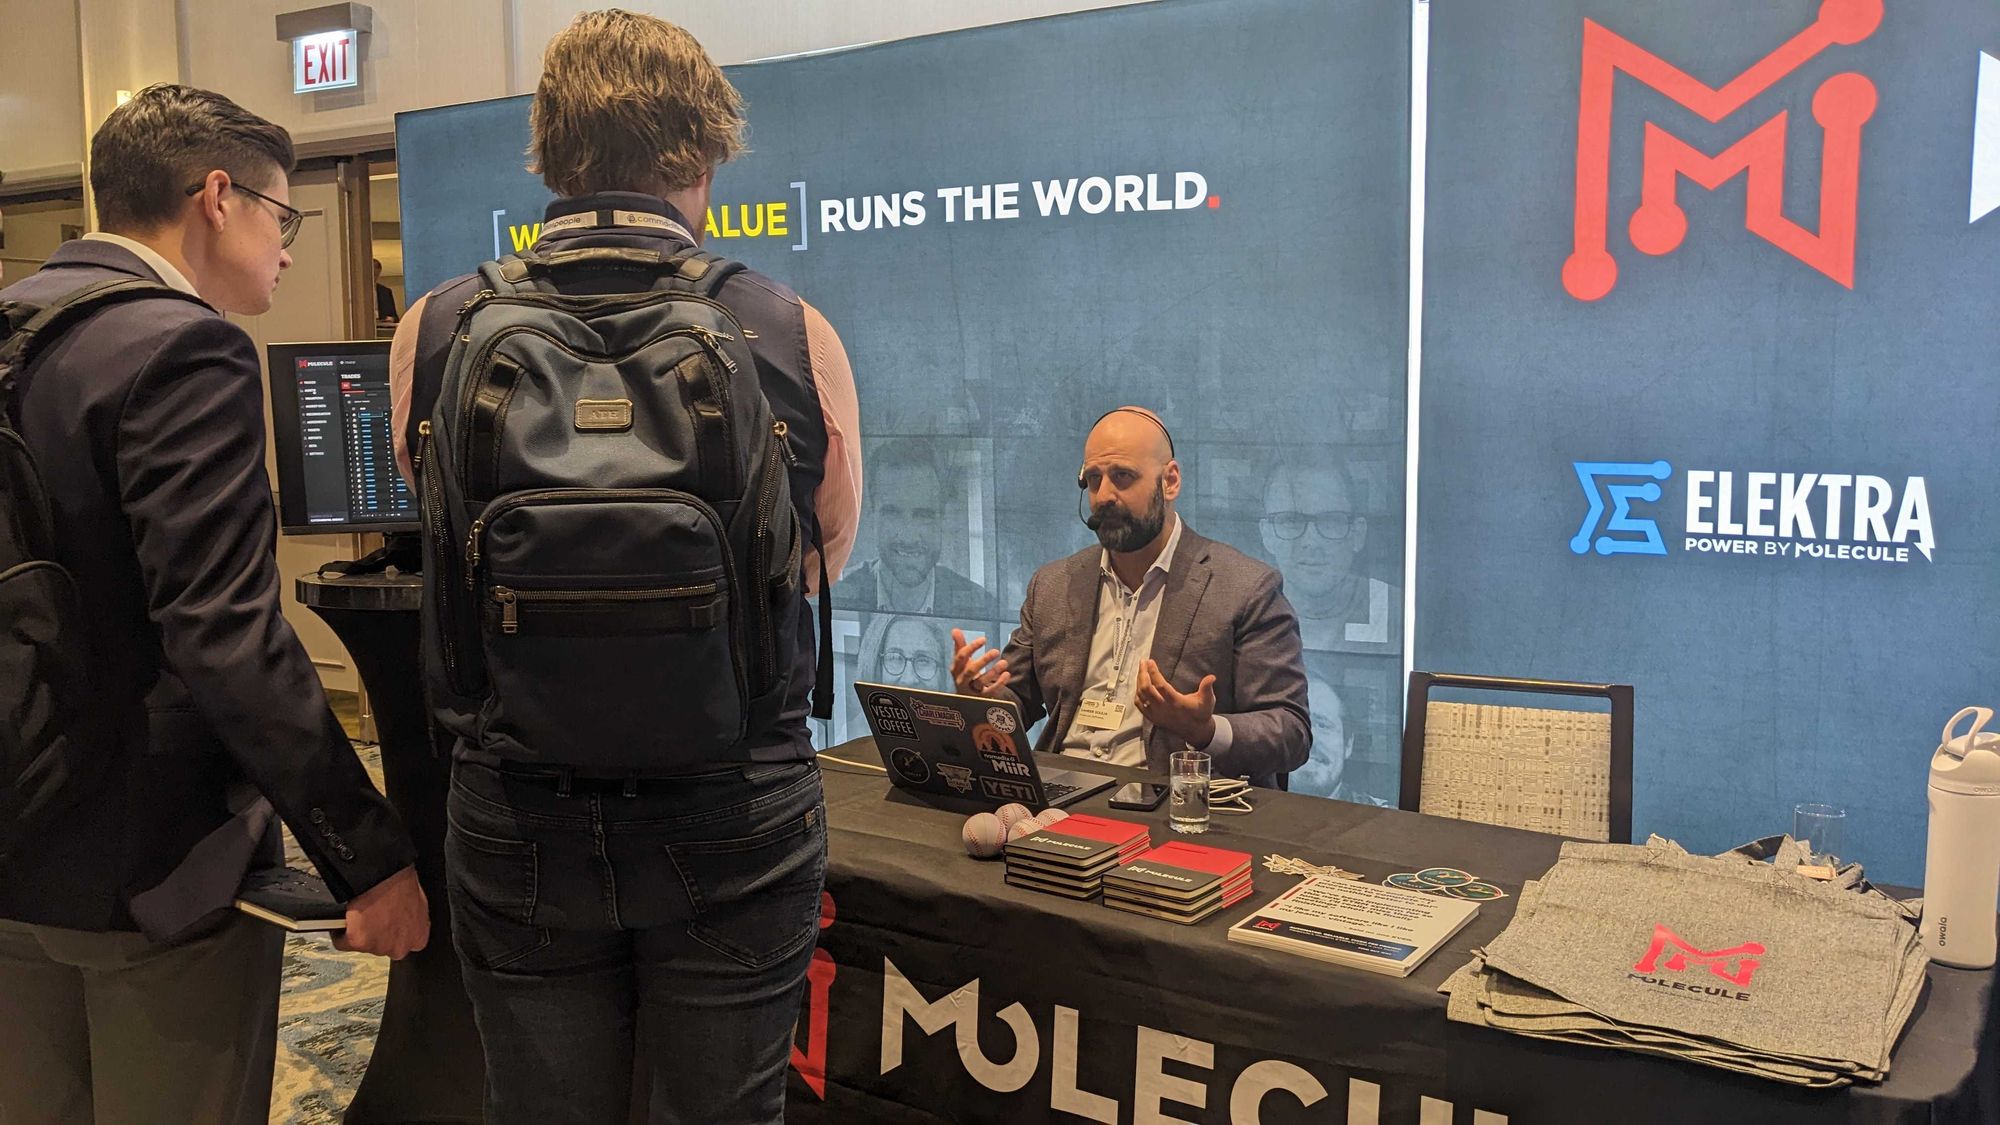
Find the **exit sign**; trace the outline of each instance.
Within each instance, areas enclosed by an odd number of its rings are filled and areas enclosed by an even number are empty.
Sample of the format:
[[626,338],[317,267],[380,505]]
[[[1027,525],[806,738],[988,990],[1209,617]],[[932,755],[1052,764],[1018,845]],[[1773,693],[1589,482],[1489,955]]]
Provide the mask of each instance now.
[[356,87],[359,82],[358,34],[354,29],[341,29],[304,36],[294,40],[294,93],[302,93]]

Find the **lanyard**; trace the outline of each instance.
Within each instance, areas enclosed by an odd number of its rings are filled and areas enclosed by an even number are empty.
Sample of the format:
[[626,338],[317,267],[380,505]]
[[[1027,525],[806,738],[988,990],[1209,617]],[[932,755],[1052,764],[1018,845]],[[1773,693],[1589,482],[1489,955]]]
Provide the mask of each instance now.
[[666,230],[692,243],[695,238],[678,223],[664,216],[648,212],[613,209],[598,209],[580,212],[544,222],[541,228],[542,235],[568,230],[599,227],[640,227]]
[[1132,591],[1129,596],[1118,594],[1119,612],[1117,617],[1118,637],[1115,643],[1116,659],[1110,698],[1115,699],[1120,697],[1129,668],[1136,631],[1137,604],[1143,593],[1145,582],[1143,578],[1140,589]]

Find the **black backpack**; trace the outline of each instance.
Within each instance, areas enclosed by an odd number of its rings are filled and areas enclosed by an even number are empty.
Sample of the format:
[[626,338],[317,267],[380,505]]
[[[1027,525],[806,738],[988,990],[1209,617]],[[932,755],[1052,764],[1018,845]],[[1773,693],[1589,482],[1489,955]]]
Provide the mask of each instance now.
[[52,513],[36,462],[18,431],[19,378],[40,353],[81,320],[110,305],[138,299],[166,298],[199,302],[195,297],[150,281],[135,279],[94,283],[46,305],[14,301],[0,302],[0,863],[4,863],[34,826],[90,792],[106,758],[85,709],[84,640],[78,592],[68,571],[55,560]]
[[[632,247],[592,247],[517,255],[481,267],[482,289],[461,308],[435,408],[420,430],[415,462],[425,531],[425,665],[434,708],[444,729],[501,758],[622,774],[669,774],[746,758],[745,739],[767,729],[787,700],[799,635],[804,534],[791,500],[787,428],[771,414],[744,331],[715,295],[739,265],[697,249],[674,255]],[[593,296],[563,295],[551,278],[573,268],[632,273],[629,291]],[[819,710],[827,706],[830,663],[822,646]]]

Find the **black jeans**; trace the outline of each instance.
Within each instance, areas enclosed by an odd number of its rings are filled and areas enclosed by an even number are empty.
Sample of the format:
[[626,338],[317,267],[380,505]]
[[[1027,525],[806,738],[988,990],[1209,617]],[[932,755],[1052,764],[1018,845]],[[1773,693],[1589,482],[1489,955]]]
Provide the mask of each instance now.
[[826,829],[820,774],[812,762],[737,767],[640,785],[530,778],[462,761],[456,766],[448,805],[447,882],[455,938],[486,1059],[486,1120],[493,1125],[617,1125],[629,1120],[635,1076],[650,1092],[649,1121],[757,1125],[781,1121],[790,1051],[817,928],[825,869]]

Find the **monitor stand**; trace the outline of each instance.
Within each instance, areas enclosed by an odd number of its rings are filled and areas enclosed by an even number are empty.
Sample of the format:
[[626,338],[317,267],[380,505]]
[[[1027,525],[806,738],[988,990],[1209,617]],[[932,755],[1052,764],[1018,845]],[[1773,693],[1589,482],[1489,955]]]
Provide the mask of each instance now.
[[322,577],[344,577],[383,573],[392,569],[404,574],[420,574],[422,567],[422,542],[419,532],[392,532],[385,534],[384,546],[359,559],[326,563],[319,569]]

